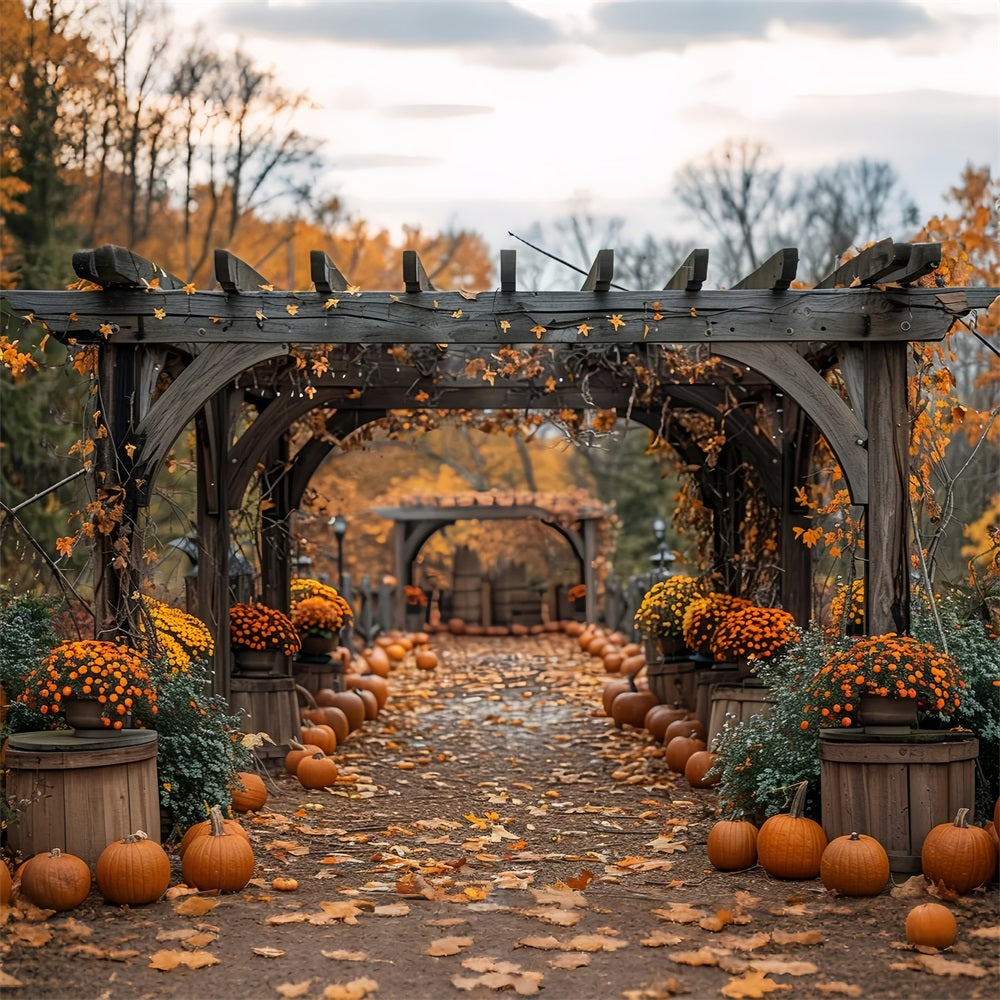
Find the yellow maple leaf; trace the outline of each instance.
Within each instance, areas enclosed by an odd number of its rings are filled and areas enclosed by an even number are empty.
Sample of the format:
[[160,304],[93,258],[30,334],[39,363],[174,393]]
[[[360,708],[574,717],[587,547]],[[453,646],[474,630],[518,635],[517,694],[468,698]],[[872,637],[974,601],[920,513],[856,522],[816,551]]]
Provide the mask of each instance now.
[[504,319],[499,322],[499,326],[502,333],[506,333],[511,328],[511,324],[508,320]]
[[195,284],[191,282],[182,286],[182,290],[185,294],[190,295],[195,294],[196,290]]
[[352,284],[346,286],[345,290],[348,294],[353,295],[360,295],[362,289],[357,285]]
[[609,320],[610,323],[616,331],[625,325],[626,325],[626,320],[625,322],[620,314],[612,314]]
[[294,316],[298,313],[299,305],[290,303],[285,306],[286,311],[289,315]]
[[592,328],[590,325],[583,321],[577,328],[578,333],[585,337],[588,336]]
[[165,317],[166,313],[165,309],[161,308],[154,308],[154,315],[158,320],[162,320]]
[[111,325],[107,322],[100,324],[99,329],[99,333],[106,338],[110,337],[113,331]]
[[325,301],[323,306],[323,310],[327,310],[331,308],[336,308],[339,304],[339,299],[334,298],[330,298]]
[[60,555],[68,557],[72,554],[75,541],[75,536],[57,537],[55,544]]
[[258,321],[263,321],[267,319],[266,315],[265,315],[261,309],[256,309],[255,315]]
[[262,284],[258,285],[259,290],[266,291],[268,292],[273,291],[274,287],[273,284],[268,283],[266,284]]
[[540,324],[537,324],[531,328],[530,332],[535,334],[537,339],[541,339],[542,334],[547,332],[547,328]]
[[453,311],[451,315],[452,318],[460,318],[463,314],[463,309],[458,309]]

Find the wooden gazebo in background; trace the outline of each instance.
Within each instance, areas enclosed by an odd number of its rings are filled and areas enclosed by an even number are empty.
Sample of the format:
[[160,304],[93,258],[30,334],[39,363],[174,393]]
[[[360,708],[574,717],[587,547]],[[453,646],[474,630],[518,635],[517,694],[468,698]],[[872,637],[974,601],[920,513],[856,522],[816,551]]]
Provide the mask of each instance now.
[[[94,493],[121,505],[122,516],[107,534],[100,533],[96,596],[102,627],[110,631],[133,616],[142,573],[143,512],[173,443],[192,420],[197,427],[199,612],[217,632],[217,686],[227,693],[230,511],[240,508],[253,482],[270,500],[263,517],[262,599],[280,607],[289,599],[289,521],[320,461],[350,432],[397,409],[570,409],[613,408],[658,430],[696,471],[704,502],[712,509],[718,554],[731,550],[748,475],[779,514],[783,604],[802,621],[810,614],[810,555],[792,534],[803,522],[792,489],[804,480],[817,436],[824,435],[842,470],[853,501],[864,509],[866,622],[872,632],[906,629],[908,619],[906,374],[908,342],[941,340],[956,317],[992,301],[997,289],[916,287],[914,281],[936,268],[940,247],[883,240],[858,255],[811,290],[792,288],[798,252],[785,248],[730,290],[706,290],[708,251],[696,250],[660,290],[623,291],[613,287],[613,252],[601,250],[579,292],[519,290],[514,251],[502,251],[498,287],[477,293],[433,289],[415,252],[403,252],[400,289],[375,291],[355,288],[321,250],[311,253],[311,289],[284,292],[226,250],[215,251],[218,290],[199,290],[124,248],[107,246],[74,254],[74,269],[94,290],[2,292],[7,307],[26,322],[42,322],[65,344],[96,348],[100,419],[93,471]],[[725,431],[725,443],[711,466],[671,412],[677,408],[703,413]],[[290,430],[297,421],[319,407],[327,414],[322,426],[293,453]],[[696,370],[675,362],[693,353],[721,363]],[[826,377],[835,369],[848,394],[844,399]],[[254,419],[234,440],[239,413]],[[322,354],[323,364],[310,366],[310,352]]]

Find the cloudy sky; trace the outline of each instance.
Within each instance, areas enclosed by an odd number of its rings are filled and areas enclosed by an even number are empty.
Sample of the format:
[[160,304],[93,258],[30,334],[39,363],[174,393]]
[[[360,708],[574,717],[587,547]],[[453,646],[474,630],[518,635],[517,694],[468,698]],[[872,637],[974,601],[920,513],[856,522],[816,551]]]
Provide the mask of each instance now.
[[451,225],[479,231],[493,249],[515,245],[506,234],[578,210],[623,217],[629,238],[674,236],[678,223],[671,179],[678,168],[732,138],[765,143],[775,163],[806,171],[862,156],[891,162],[925,218],[944,209],[943,196],[967,162],[1000,168],[1000,4],[995,0],[628,0],[617,2],[574,0],[170,0],[176,14],[226,45],[238,43],[291,90],[308,92],[317,107],[304,127],[326,138],[327,185],[357,214],[396,232],[407,223],[430,232]]

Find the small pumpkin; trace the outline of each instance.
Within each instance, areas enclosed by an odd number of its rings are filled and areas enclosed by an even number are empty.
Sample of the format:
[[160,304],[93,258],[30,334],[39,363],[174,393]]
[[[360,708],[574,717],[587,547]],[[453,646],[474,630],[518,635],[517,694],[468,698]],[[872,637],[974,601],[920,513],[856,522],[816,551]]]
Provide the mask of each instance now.
[[921,851],[921,866],[924,875],[933,883],[941,882],[948,888],[961,894],[987,883],[992,879],[997,863],[997,854],[989,835],[983,828],[969,825],[967,821],[969,810],[963,807],[959,810],[953,823],[938,824],[930,830],[924,840]]
[[415,664],[418,669],[429,671],[435,669],[439,664],[439,660],[437,654],[431,650],[427,649],[420,649],[415,652],[414,657]]
[[290,892],[298,889],[298,883],[296,879],[288,877],[279,877],[272,878],[271,887],[277,891]]
[[603,667],[606,673],[611,674],[618,674],[624,661],[624,657],[620,650],[620,647],[613,647],[612,651],[606,651],[602,659]]
[[773,877],[789,879],[811,879],[819,876],[822,854],[827,845],[827,838],[821,826],[804,815],[805,797],[809,782],[801,782],[797,787],[788,813],[775,814],[764,821],[758,833],[757,848],[759,864]]
[[408,651],[405,645],[401,641],[397,641],[385,646],[385,650],[391,662],[398,663],[404,660]]
[[[314,745],[325,753],[332,753],[336,748],[338,742],[336,734],[332,727],[325,723],[318,723],[300,728],[301,743]],[[295,773],[292,767],[290,773]]]
[[391,662],[383,647],[377,646],[364,649],[361,654],[371,672],[380,676],[385,677],[389,676],[391,669]]
[[158,843],[149,839],[145,832],[139,831],[127,837],[109,844],[99,855],[96,866],[96,880],[101,894],[107,901],[120,905],[141,905],[154,902],[162,896],[169,886],[171,872],[170,861],[166,853]]
[[621,692],[613,699],[611,707],[611,716],[616,727],[620,728],[624,725],[628,725],[642,729],[646,713],[658,702],[657,696],[650,691],[638,689],[633,681],[631,685],[631,689]]
[[9,905],[12,893],[12,879],[10,871],[4,861],[0,860],[0,905]]
[[73,909],[86,899],[91,889],[91,873],[87,863],[77,856],[63,852],[57,847],[48,852],[37,853],[20,868],[21,891],[26,898],[41,908],[62,911]]
[[336,780],[339,770],[333,759],[321,753],[303,757],[299,763],[296,774],[303,787],[310,789],[318,789],[328,787]]
[[195,838],[189,845],[182,859],[182,872],[185,883],[200,890],[238,891],[244,888],[252,876],[255,862],[254,852],[248,840],[238,835],[225,831],[221,809],[217,805],[211,807],[210,814],[211,829],[207,835]]
[[706,743],[695,736],[674,736],[666,745],[665,759],[669,769],[679,774],[684,774],[688,760],[694,753],[706,749]]
[[947,907],[939,903],[927,902],[916,906],[908,912],[905,922],[905,933],[908,943],[913,945],[943,949],[951,946],[957,937],[957,924],[953,914]]
[[349,720],[343,710],[336,706],[325,706],[317,710],[322,713],[317,724],[329,726],[334,731],[338,746],[347,739],[351,731]]
[[820,877],[825,887],[842,895],[861,897],[878,895],[885,888],[890,876],[890,863],[887,853],[877,839],[855,832],[838,837],[828,843],[821,856]]
[[[182,860],[193,839],[208,835],[211,830],[211,818],[194,824],[184,834],[178,846],[178,854]],[[223,829],[228,833],[241,836],[249,843],[249,834],[240,822],[235,819],[223,818]]]
[[629,676],[611,679],[605,682],[602,691],[602,704],[605,714],[610,717],[613,702],[617,695],[625,691],[632,690],[636,690],[633,676]]
[[692,788],[708,788],[720,784],[721,776],[717,774],[709,774],[719,758],[719,755],[707,749],[694,751],[688,758],[684,768],[684,776]]
[[751,821],[734,818],[720,820],[714,824],[708,835],[707,842],[707,853],[710,863],[717,869],[723,871],[740,871],[754,866],[757,862],[757,847],[758,829]]
[[[311,755],[318,752],[323,753],[330,753],[331,751],[315,743],[303,743],[293,740],[289,741],[290,748],[285,758],[285,763],[286,773],[295,775],[299,761],[305,756]],[[307,731],[303,729],[303,734]]]
[[693,736],[701,740],[705,740],[705,729],[701,721],[695,717],[688,716],[684,718],[675,720],[666,726],[662,742],[666,745],[676,736]]
[[379,713],[380,707],[376,695],[371,691],[366,688],[356,688],[349,688],[350,692],[361,700],[363,707],[365,721],[371,721],[376,719]]
[[688,710],[682,707],[660,703],[655,705],[648,711],[644,720],[644,726],[654,740],[658,743],[663,743],[667,727],[674,722],[688,717]]
[[[349,732],[354,732],[362,727],[366,718],[365,706],[353,691],[343,691],[337,692],[330,689],[324,689],[316,694],[317,704],[323,704],[327,707],[338,709],[346,718]],[[338,731],[338,742],[344,742],[340,738]],[[320,701],[322,695],[324,700]]]
[[251,772],[238,772],[236,785],[232,791],[232,806],[235,811],[242,813],[259,810],[265,803],[267,799],[267,792],[265,784],[260,776]]

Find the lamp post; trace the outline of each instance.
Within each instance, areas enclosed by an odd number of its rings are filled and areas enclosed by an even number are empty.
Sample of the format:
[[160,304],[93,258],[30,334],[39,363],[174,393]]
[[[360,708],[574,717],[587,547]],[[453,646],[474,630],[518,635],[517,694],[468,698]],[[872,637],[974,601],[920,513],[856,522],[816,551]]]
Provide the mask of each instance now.
[[338,514],[329,521],[331,527],[336,540],[337,546],[338,589],[342,590],[344,585],[343,564],[343,541],[347,528],[347,524],[345,519],[342,515]]
[[650,559],[654,563],[657,576],[661,579],[665,579],[669,574],[669,564],[674,561],[675,557],[668,549],[666,541],[666,521],[658,515],[653,521],[652,527],[657,546],[656,554]]

